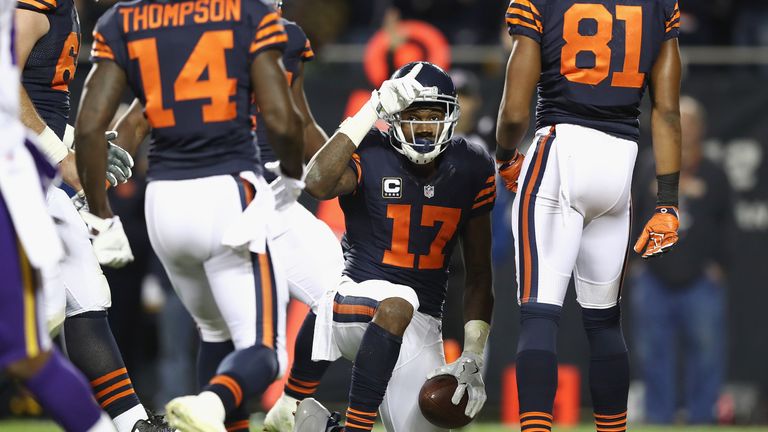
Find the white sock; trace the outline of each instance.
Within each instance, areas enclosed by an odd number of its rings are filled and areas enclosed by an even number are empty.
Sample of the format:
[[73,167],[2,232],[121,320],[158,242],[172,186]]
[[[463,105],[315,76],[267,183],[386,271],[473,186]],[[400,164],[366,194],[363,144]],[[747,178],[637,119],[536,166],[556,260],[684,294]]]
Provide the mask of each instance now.
[[202,391],[198,396],[199,400],[205,401],[205,406],[210,407],[212,413],[223,422],[225,418],[226,414],[225,408],[223,403],[217,394],[213,392],[209,391]]
[[102,412],[100,417],[94,425],[88,429],[88,432],[115,432],[115,427],[114,427],[110,418],[105,412]]
[[112,421],[118,432],[131,432],[134,426],[138,420],[144,420],[148,419],[146,411],[142,405],[138,404],[114,418]]

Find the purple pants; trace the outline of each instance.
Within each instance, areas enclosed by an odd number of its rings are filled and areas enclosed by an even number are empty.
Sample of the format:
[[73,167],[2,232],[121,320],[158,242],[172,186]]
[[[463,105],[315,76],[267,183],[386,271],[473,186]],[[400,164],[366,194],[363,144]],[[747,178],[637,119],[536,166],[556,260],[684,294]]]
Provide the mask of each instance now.
[[41,307],[38,297],[40,295],[39,278],[36,270],[32,268],[17,238],[5,201],[0,193],[0,370],[12,363],[30,357],[34,357],[49,346],[48,334],[42,330]]

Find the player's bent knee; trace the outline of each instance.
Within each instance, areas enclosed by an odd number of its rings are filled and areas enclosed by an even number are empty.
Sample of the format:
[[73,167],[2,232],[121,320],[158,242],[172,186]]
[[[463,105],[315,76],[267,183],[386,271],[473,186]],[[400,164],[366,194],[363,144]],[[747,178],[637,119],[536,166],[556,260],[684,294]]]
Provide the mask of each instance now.
[[411,320],[415,311],[413,305],[408,301],[402,298],[396,297],[383,299],[379,304],[374,315],[373,322],[393,334],[402,336]]

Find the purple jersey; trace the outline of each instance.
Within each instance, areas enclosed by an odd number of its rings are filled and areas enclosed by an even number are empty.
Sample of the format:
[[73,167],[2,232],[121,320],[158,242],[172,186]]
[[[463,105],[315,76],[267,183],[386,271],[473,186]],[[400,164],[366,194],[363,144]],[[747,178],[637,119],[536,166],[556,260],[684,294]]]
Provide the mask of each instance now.
[[283,50],[288,37],[277,13],[260,0],[195,0],[164,2],[136,0],[116,4],[100,18],[94,31],[93,61],[114,61],[125,70],[129,86],[145,107],[145,114],[152,128],[149,156],[149,178],[155,180],[179,180],[234,173],[247,170],[260,171],[251,131],[250,109],[251,87],[250,69],[253,59],[262,52],[272,49]]
[[355,192],[340,197],[340,204],[345,216],[346,230],[342,243],[346,263],[344,273],[356,282],[379,279],[408,286],[414,289],[419,299],[421,312],[437,317],[441,316],[447,283],[450,257],[468,220],[479,215],[489,213],[494,205],[496,189],[494,161],[485,149],[462,138],[454,137],[437,160],[437,172],[428,179],[419,178],[409,171],[409,162],[392,147],[389,136],[376,130],[371,130],[354,154],[350,165],[358,174],[358,184]]
[[537,129],[560,123],[569,123],[592,128],[623,138],[637,141],[639,137],[639,106],[648,83],[651,71],[663,42],[678,36],[680,13],[676,0],[512,0],[505,16],[510,34],[528,36],[541,45],[541,76],[538,86]]

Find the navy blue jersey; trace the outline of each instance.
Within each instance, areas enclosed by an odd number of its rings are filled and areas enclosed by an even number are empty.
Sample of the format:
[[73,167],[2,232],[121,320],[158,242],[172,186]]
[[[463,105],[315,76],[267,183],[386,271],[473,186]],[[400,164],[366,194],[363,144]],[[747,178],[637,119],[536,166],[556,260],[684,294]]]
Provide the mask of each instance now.
[[250,115],[251,96],[250,66],[255,56],[268,49],[284,49],[287,36],[276,11],[258,0],[209,0],[158,2],[146,0],[117,3],[100,18],[94,31],[93,61],[113,61],[126,71],[129,86],[145,107],[145,114],[152,128],[149,156],[149,177],[154,180],[190,179],[260,169],[252,137]]
[[485,149],[455,136],[438,159],[437,172],[428,179],[417,178],[408,168],[411,163],[390,145],[388,135],[373,129],[366,136],[353,156],[350,165],[358,175],[358,184],[354,192],[340,197],[339,201],[345,216],[346,232],[342,240],[345,262],[344,274],[357,282],[368,280],[383,280],[412,287],[418,295],[421,312],[437,317],[441,316],[447,283],[450,256],[467,221],[474,217],[491,211],[495,200],[495,166],[493,160]]
[[[301,28],[296,23],[280,18],[288,36],[288,41],[282,59],[286,72],[289,85],[291,85],[299,72],[299,67],[303,62],[310,61],[315,57],[308,38]],[[265,163],[277,160],[277,157],[268,141],[267,132],[261,114],[254,104],[255,118],[255,125],[257,144],[259,149],[261,162]],[[264,175],[267,181],[271,181],[275,178],[274,174],[265,170]]]
[[69,84],[74,77],[80,46],[80,27],[78,15],[73,0],[19,0],[16,8],[34,11],[45,15],[48,19],[50,28],[46,35],[37,41],[30,53],[22,72],[22,83],[42,120],[62,139],[69,116],[70,104]]
[[664,41],[678,36],[680,13],[676,0],[512,0],[506,14],[506,19],[510,34],[528,36],[541,44],[541,77],[538,85],[537,128],[563,123],[577,124],[596,129],[619,137],[637,141],[639,137],[639,106],[647,85],[653,65]]

